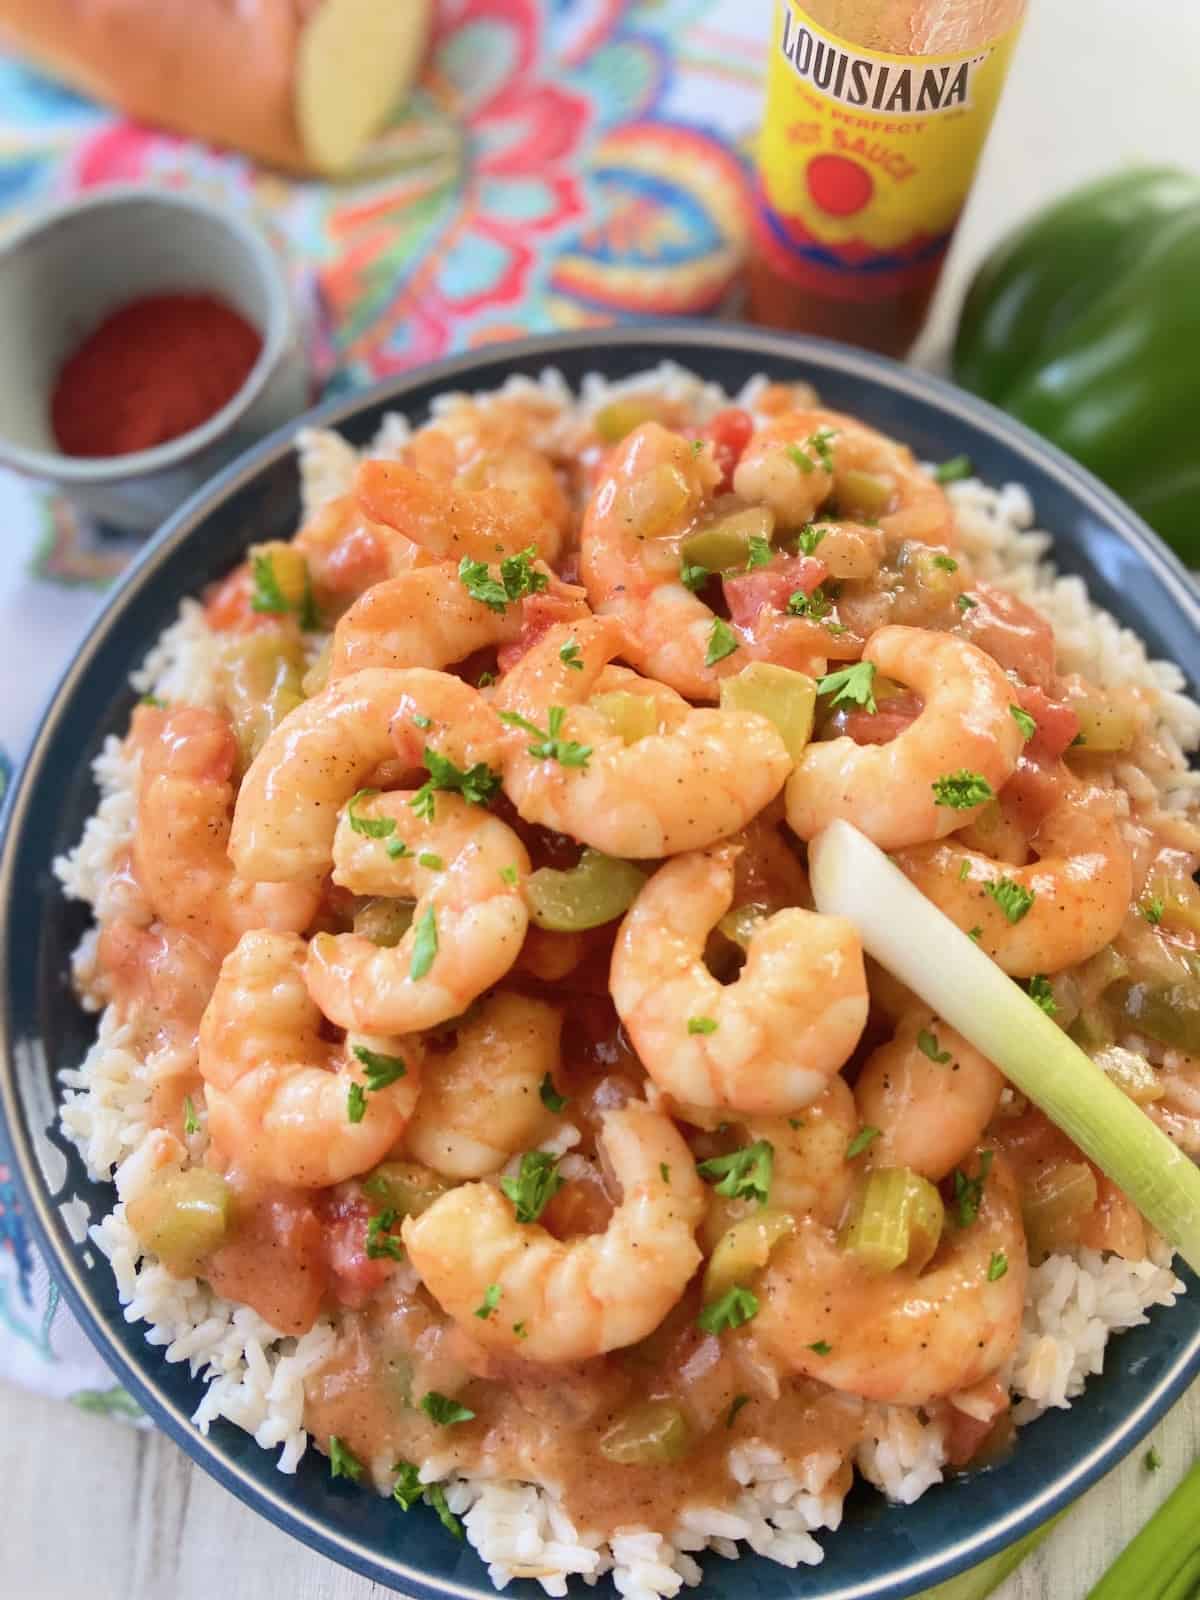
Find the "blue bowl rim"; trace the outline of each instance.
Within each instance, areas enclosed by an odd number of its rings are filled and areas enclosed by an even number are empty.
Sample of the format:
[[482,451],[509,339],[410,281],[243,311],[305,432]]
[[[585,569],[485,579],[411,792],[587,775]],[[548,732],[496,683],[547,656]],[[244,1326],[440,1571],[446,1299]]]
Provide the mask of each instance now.
[[[348,396],[332,398],[283,426],[233,462],[174,513],[134,560],[94,618],[82,643],[49,697],[38,730],[12,782],[0,820],[0,970],[7,970],[18,837],[39,784],[48,746],[79,681],[133,596],[220,504],[292,449],[299,429],[342,425],[359,412],[389,401],[400,405],[411,390],[466,382],[479,389],[502,383],[507,364],[591,348],[601,371],[606,348],[646,347],[646,365],[669,359],[703,373],[705,351],[717,348],[753,355],[798,359],[912,396],[958,415],[1063,485],[1131,545],[1200,630],[1200,594],[1182,563],[1123,501],[1071,458],[1012,418],[953,384],[895,361],[820,338],[779,333],[743,325],[681,322],[547,335],[499,344],[414,369]],[[7,1133],[19,1191],[38,1243],[69,1306],[106,1363],[149,1415],[199,1465],[239,1499],[317,1551],[380,1583],[426,1600],[480,1600],[490,1589],[434,1579],[396,1559],[384,1561],[372,1547],[304,1512],[286,1498],[286,1477],[269,1489],[224,1454],[218,1441],[197,1432],[184,1410],[159,1394],[147,1370],[154,1346],[137,1362],[112,1338],[78,1262],[63,1248],[57,1204],[44,1193],[18,1095],[7,1008],[0,1008],[0,1131]],[[1136,1406],[1090,1451],[1066,1465],[1046,1487],[982,1530],[872,1578],[827,1591],[822,1600],[883,1600],[931,1587],[999,1552],[1065,1508],[1136,1446],[1200,1372],[1200,1324]]]

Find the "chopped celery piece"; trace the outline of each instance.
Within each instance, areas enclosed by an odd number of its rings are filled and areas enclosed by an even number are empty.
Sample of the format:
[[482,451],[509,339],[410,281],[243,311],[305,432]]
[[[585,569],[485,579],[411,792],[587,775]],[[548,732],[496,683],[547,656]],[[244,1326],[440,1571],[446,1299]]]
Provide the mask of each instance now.
[[416,901],[388,898],[370,899],[355,913],[352,931],[378,945],[391,948],[398,945],[411,925]]
[[875,520],[885,512],[892,498],[893,486],[889,480],[858,469],[850,469],[839,474],[837,486],[838,509],[842,516],[849,520]]
[[649,696],[622,690],[594,694],[587,703],[601,713],[628,746],[659,731],[658,710],[654,700]]
[[720,686],[721,709],[755,711],[764,716],[777,728],[792,759],[798,761],[811,737],[817,693],[817,683],[806,674],[767,662],[753,662],[736,675],[722,680]]
[[660,463],[643,476],[627,483],[618,493],[613,515],[627,527],[629,536],[638,539],[657,539],[676,531],[680,520],[691,504],[691,491],[687,480],[678,468],[667,463]]
[[144,1248],[158,1257],[172,1274],[192,1277],[207,1257],[221,1245],[233,1221],[233,1197],[231,1187],[221,1175],[201,1166],[157,1175],[126,1207],[127,1219]]
[[1069,701],[1079,720],[1080,743],[1085,753],[1109,753],[1129,750],[1137,739],[1138,717],[1133,705],[1108,698],[1089,698]]
[[586,931],[613,921],[627,910],[646,881],[644,873],[631,863],[588,848],[584,850],[577,865],[567,870],[540,868],[526,879],[525,893],[531,919],[537,927],[556,932]]
[[765,1266],[775,1245],[795,1231],[795,1221],[789,1212],[761,1207],[748,1216],[734,1223],[719,1240],[707,1264],[703,1282],[703,1297],[706,1305],[721,1299],[734,1285],[748,1283],[754,1273]]
[[364,1192],[385,1210],[393,1211],[400,1217],[419,1216],[453,1186],[453,1182],[414,1162],[396,1160],[383,1162],[361,1181]]
[[1159,1074],[1143,1056],[1119,1046],[1112,1045],[1098,1051],[1093,1058],[1130,1099],[1139,1104],[1147,1104],[1163,1097],[1165,1090]]
[[1035,1264],[1051,1254],[1068,1249],[1077,1244],[1083,1223],[1095,1208],[1098,1197],[1098,1188],[1093,1170],[1085,1162],[1055,1162],[1040,1169],[1022,1189],[1022,1212],[1030,1258]]
[[309,591],[309,576],[307,562],[303,552],[292,542],[272,541],[264,544],[253,546],[248,553],[252,569],[257,575],[262,572],[255,595],[254,610],[270,611],[277,608],[298,613],[304,608]]
[[681,542],[680,553],[685,564],[702,566],[711,572],[741,571],[746,569],[750,553],[752,538],[770,541],[774,531],[774,515],[767,507],[747,507],[720,515],[690,534]]
[[1104,1014],[1095,1009],[1081,1011],[1066,1030],[1072,1041],[1088,1054],[1093,1055],[1113,1044],[1114,1034]]
[[1133,1031],[1144,1034],[1163,1044],[1191,1054],[1200,1053],[1200,981],[1169,984],[1135,983],[1120,981],[1108,991],[1106,999]]
[[743,951],[747,950],[754,933],[769,914],[766,908],[752,903],[747,903],[730,910],[721,917],[717,924],[717,929],[727,940],[741,947]]
[[1158,921],[1168,930],[1200,934],[1200,890],[1192,879],[1155,873],[1146,884],[1141,903],[1143,907],[1150,906],[1161,907]]
[[686,1418],[678,1405],[666,1400],[653,1400],[633,1405],[621,1415],[601,1438],[599,1444],[600,1453],[608,1460],[619,1465],[653,1466],[678,1462],[687,1455],[691,1442],[690,1430]]
[[1154,1227],[1177,1247],[1194,1270],[1200,1270],[1200,1171],[975,943],[934,906],[874,844],[847,822],[838,819],[809,844],[809,867],[817,910],[846,916],[856,924],[866,950],[989,1059],[1121,1189]]
[[872,1272],[889,1272],[907,1264],[919,1271],[929,1262],[938,1246],[944,1221],[944,1206],[935,1185],[909,1168],[880,1168],[869,1173],[855,1195],[849,1215],[839,1234],[839,1244]]
[[272,731],[293,710],[303,702],[303,649],[293,627],[267,625],[245,634],[228,636],[219,649],[218,676],[221,698],[229,711],[238,744],[243,772],[250,765]]
[[605,444],[616,444],[644,422],[660,420],[663,414],[663,403],[658,397],[647,395],[629,395],[612,400],[594,415],[593,424],[597,435]]

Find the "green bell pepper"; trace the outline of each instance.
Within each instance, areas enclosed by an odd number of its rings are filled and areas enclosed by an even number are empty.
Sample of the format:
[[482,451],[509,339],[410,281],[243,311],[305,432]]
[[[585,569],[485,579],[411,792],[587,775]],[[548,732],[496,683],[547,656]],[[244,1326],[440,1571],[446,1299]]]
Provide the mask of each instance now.
[[1039,214],[1002,244],[978,272],[968,292],[954,346],[953,372],[959,382],[1010,412],[1078,459],[1123,496],[1190,564],[1200,564],[1200,449],[1195,428],[1200,401],[1200,178],[1171,168],[1132,169],[1086,186]]

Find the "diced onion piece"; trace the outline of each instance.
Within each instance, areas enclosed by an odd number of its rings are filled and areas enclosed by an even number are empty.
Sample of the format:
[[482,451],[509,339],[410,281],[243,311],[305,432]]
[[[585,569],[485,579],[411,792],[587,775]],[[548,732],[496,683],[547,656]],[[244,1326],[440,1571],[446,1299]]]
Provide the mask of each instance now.
[[751,663],[735,676],[723,679],[720,685],[720,705],[722,709],[758,712],[772,722],[781,735],[788,753],[794,761],[798,760],[811,738],[817,694],[816,682],[806,674],[771,663],[755,661]]
[[355,914],[353,922],[354,933],[366,938],[377,945],[391,948],[399,945],[412,923],[416,901],[391,898],[375,898],[367,901]]
[[774,515],[767,507],[743,507],[723,514],[687,536],[680,545],[681,558],[689,565],[700,565],[712,572],[741,571],[746,569],[750,552],[750,539],[755,538],[770,541],[774,530]]
[[233,1220],[233,1193],[223,1176],[204,1167],[193,1167],[181,1172],[173,1171],[156,1175],[126,1207],[127,1220],[145,1249],[158,1257],[171,1273],[181,1276],[194,1275],[208,1256],[222,1244]]
[[809,868],[817,910],[845,916],[856,924],[866,950],[1006,1074],[1129,1198],[1152,1225],[1177,1247],[1194,1270],[1200,1270],[1200,1171],[976,944],[918,891],[888,858],[851,824],[838,819],[809,845]]
[[1098,1198],[1098,1188],[1094,1172],[1086,1162],[1054,1162],[1040,1169],[1022,1189],[1022,1213],[1030,1259],[1036,1263],[1051,1254],[1067,1250],[1077,1244],[1084,1221],[1094,1211]]
[[532,922],[540,928],[560,932],[585,931],[613,921],[627,910],[646,881],[644,873],[631,863],[589,848],[584,850],[577,866],[564,870],[543,867],[529,875],[525,887],[525,896]]
[[1087,697],[1082,699],[1071,699],[1069,703],[1079,720],[1079,741],[1085,753],[1109,753],[1129,750],[1136,740],[1138,729],[1138,717],[1134,706],[1112,699]]
[[1166,929],[1200,935],[1200,888],[1189,878],[1156,873],[1147,882],[1142,899],[1143,906],[1155,903],[1161,904],[1161,922]]
[[1163,1097],[1166,1092],[1159,1074],[1144,1057],[1135,1052],[1115,1045],[1098,1050],[1093,1059],[1130,1099],[1139,1104],[1148,1104]]
[[907,1264],[919,1271],[929,1262],[938,1246],[944,1221],[944,1204],[934,1184],[909,1168],[883,1168],[871,1171],[856,1192],[848,1216],[839,1233],[839,1245],[871,1272],[889,1272]]
[[838,510],[843,517],[852,520],[876,519],[886,511],[894,492],[894,486],[888,479],[857,469],[850,469],[839,474],[837,485]]
[[659,731],[659,722],[656,704],[650,696],[622,690],[594,694],[587,703],[600,712],[628,746]]
[[617,444],[643,422],[661,420],[664,413],[662,400],[656,396],[646,395],[627,395],[611,401],[600,409],[593,418],[593,425],[599,438],[606,444]]
[[795,1222],[790,1213],[769,1208],[760,1208],[728,1229],[719,1241],[708,1262],[703,1281],[703,1297],[706,1305],[720,1299],[737,1284],[746,1284],[755,1272],[765,1266],[775,1245],[794,1232]]
[[600,1453],[609,1461],[622,1465],[657,1465],[677,1463],[687,1454],[691,1444],[690,1429],[682,1410],[674,1403],[664,1400],[653,1400],[633,1405],[621,1414],[599,1441]]

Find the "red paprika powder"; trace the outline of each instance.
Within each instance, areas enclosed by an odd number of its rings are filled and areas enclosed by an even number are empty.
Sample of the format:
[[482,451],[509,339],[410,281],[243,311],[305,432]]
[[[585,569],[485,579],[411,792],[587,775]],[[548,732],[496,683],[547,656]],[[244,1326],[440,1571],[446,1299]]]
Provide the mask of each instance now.
[[51,425],[59,448],[68,455],[95,457],[127,454],[155,447],[196,428],[222,408],[241,389],[263,346],[260,334],[243,316],[211,295],[200,293],[167,293],[139,298],[108,315],[62,365],[51,399]]

